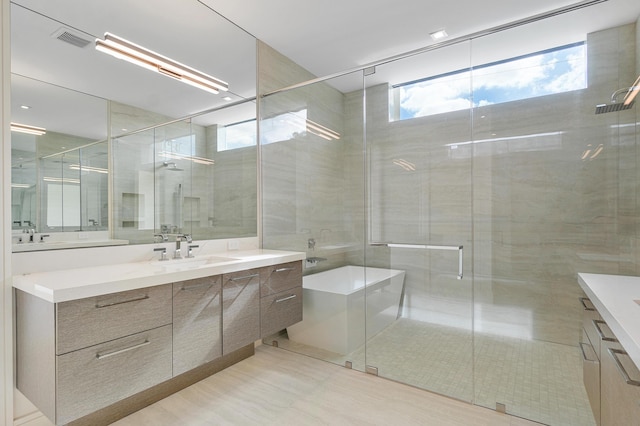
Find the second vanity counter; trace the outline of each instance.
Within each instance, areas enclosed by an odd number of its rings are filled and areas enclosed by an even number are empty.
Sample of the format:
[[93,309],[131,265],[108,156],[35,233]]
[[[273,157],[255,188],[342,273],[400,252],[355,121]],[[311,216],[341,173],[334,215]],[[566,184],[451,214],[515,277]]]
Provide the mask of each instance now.
[[13,287],[52,303],[56,303],[170,283],[268,266],[306,259],[304,253],[273,250],[254,249],[241,251],[230,251],[190,258],[136,262],[26,274],[13,276]]
[[579,273],[579,283],[581,287],[637,367],[640,368],[640,277],[583,273]]

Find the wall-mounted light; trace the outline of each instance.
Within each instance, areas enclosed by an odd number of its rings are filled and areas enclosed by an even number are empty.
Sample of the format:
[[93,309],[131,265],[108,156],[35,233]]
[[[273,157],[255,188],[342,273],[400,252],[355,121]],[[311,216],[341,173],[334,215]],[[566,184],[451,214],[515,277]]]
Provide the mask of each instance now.
[[33,126],[16,123],[11,122],[10,126],[10,130],[12,131],[40,136],[46,134],[46,129],[44,128]]
[[173,78],[203,90],[216,94],[221,90],[228,91],[228,84],[223,81],[173,60],[135,44],[109,33],[105,33],[104,40],[98,39],[95,40],[95,49],[111,55],[117,58],[122,59],[147,69]]

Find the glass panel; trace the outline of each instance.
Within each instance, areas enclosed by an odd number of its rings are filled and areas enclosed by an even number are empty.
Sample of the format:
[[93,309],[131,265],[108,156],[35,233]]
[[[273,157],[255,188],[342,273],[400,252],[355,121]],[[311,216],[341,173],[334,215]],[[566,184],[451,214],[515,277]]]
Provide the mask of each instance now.
[[364,291],[353,291],[364,279],[364,210],[362,112],[362,74],[358,73],[261,98],[260,135],[263,191],[262,222],[264,248],[300,251],[307,253],[304,272],[303,321],[277,335],[264,339],[269,343],[276,339],[279,346],[342,365],[349,361],[353,368],[364,370]]
[[[469,68],[470,44],[464,43],[376,67],[376,72],[366,78],[366,134],[369,171],[368,175],[370,220],[368,227],[371,247],[367,255],[367,331],[366,364],[376,368],[379,375],[466,401],[473,401],[472,347],[472,276],[466,273],[460,280],[461,267],[471,272],[470,256],[462,266],[463,253],[471,253],[472,194],[471,175],[472,158],[470,147],[451,148],[471,138],[471,102],[467,99],[465,108],[444,108],[447,112],[409,120],[391,121],[388,113],[395,84],[441,74],[443,62],[456,69]],[[433,111],[450,102],[428,91],[399,99],[401,110]],[[469,93],[471,81],[468,74],[441,82],[439,91]]]
[[191,234],[192,215],[191,211],[199,209],[200,197],[192,198],[191,186],[192,163],[190,159],[195,153],[195,135],[192,135],[190,122],[179,122],[156,128],[154,133],[155,173],[154,185],[155,191],[155,232],[165,234]]
[[154,181],[157,164],[154,155],[155,129],[145,131],[114,139],[112,147],[113,151],[113,218],[114,238],[128,240],[132,243],[148,243],[153,241],[154,229],[154,210],[155,196]]
[[80,160],[79,170],[81,177],[81,229],[84,231],[104,231],[108,230],[108,182],[109,178],[108,165],[108,146],[106,141],[85,147],[80,150]]
[[[492,408],[503,403],[509,413],[552,425],[596,425],[583,384],[580,343],[582,334],[582,309],[577,300],[583,294],[577,282],[577,272],[593,272],[619,274],[638,274],[631,247],[636,246],[634,232],[630,232],[637,217],[638,166],[635,111],[595,115],[596,105],[608,102],[614,90],[631,85],[638,75],[633,62],[635,29],[631,25],[586,35],[588,61],[587,88],[501,104],[481,106],[474,109],[473,133],[474,181],[475,365],[476,404]],[[539,23],[473,41],[474,65],[496,55],[502,45],[525,34],[540,34],[542,26],[566,27],[575,16],[571,14]],[[522,85],[531,71],[523,66],[517,71]],[[555,84],[568,84],[571,79],[557,78]]]

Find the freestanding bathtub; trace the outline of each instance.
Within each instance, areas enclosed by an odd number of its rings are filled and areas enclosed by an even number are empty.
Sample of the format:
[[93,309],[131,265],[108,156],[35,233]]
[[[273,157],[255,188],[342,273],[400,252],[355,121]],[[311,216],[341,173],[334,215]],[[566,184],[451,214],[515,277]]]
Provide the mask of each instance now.
[[[346,266],[303,277],[303,321],[287,328],[288,337],[291,341],[324,349],[339,354],[349,354],[396,320],[398,315],[404,282],[405,271],[378,268],[353,266]],[[366,309],[365,306],[365,290],[366,292]]]

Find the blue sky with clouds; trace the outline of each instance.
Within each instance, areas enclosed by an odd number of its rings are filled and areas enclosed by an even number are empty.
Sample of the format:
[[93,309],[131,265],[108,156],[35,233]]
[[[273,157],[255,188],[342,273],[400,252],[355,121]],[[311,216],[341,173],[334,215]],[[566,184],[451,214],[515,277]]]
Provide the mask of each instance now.
[[406,119],[482,106],[586,88],[586,45],[580,44],[556,50],[530,55],[517,59],[480,67],[426,80],[416,83],[397,87],[392,90],[400,90],[400,119]]

